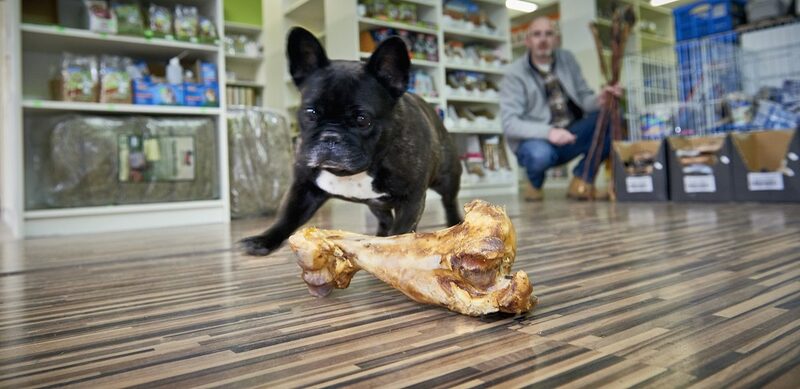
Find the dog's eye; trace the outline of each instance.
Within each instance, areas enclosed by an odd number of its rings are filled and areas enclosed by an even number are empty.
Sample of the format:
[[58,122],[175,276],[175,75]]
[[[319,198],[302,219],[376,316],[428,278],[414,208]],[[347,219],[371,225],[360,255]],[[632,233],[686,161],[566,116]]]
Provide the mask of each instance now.
[[364,113],[360,113],[356,114],[355,119],[356,123],[359,128],[366,128],[370,126],[371,124],[371,120],[368,114]]
[[308,122],[315,122],[318,120],[318,116],[315,110],[310,108],[304,111],[304,119]]

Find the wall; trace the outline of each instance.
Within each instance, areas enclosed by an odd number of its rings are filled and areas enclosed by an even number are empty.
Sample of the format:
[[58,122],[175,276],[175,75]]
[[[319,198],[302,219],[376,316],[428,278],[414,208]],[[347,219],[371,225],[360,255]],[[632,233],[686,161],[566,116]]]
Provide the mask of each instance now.
[[562,37],[562,47],[567,49],[574,54],[581,67],[589,86],[597,91],[602,83],[597,54],[592,36],[589,27],[589,23],[594,20],[596,13],[596,2],[584,0],[560,0],[560,25]]

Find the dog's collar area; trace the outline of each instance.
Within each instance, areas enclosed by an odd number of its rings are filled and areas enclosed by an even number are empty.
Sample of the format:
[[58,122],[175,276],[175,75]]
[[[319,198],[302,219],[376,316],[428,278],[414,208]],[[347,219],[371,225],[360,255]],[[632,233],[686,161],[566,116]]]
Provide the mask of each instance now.
[[321,170],[315,181],[319,188],[333,195],[354,199],[365,200],[378,199],[389,195],[377,192],[373,187],[373,177],[369,176],[365,171],[356,174],[345,176],[339,176],[327,170]]

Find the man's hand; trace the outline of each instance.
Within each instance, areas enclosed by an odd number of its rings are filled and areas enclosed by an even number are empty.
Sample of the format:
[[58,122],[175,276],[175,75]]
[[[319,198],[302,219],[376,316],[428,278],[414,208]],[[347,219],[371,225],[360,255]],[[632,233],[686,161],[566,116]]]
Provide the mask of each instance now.
[[558,146],[562,146],[568,144],[574,143],[576,140],[576,136],[567,130],[562,128],[551,128],[548,133],[548,141],[554,145]]
[[598,102],[601,106],[605,105],[608,101],[608,96],[612,95],[616,97],[621,97],[623,92],[622,87],[617,84],[613,85],[608,85],[604,86],[600,93],[598,97]]

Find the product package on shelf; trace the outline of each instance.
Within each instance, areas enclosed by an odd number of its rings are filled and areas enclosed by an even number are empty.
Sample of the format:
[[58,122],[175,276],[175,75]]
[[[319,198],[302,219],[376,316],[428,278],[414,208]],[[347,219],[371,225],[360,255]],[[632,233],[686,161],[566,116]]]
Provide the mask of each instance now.
[[99,101],[102,103],[111,103],[130,104],[133,97],[131,79],[127,69],[133,66],[133,62],[130,58],[113,56],[103,56],[101,59],[100,72],[100,96]]
[[219,88],[217,78],[217,68],[215,64],[202,61],[197,61],[195,65],[190,67],[195,72],[186,72],[192,76],[188,78],[184,77],[182,82],[178,84],[171,84],[161,77],[151,75],[147,64],[140,61],[135,68],[145,70],[133,77],[133,103],[147,105],[177,105],[197,107],[219,107]]
[[495,79],[479,72],[456,71],[448,71],[446,77],[446,83],[445,88],[448,97],[455,98],[459,97],[476,98],[491,100],[495,100],[499,98],[499,86]]
[[173,17],[172,13],[168,7],[161,6],[153,4],[150,4],[148,11],[148,29],[145,33],[149,36],[160,38],[174,38],[173,31]]
[[64,53],[62,61],[61,70],[57,77],[51,84],[54,97],[58,100],[72,102],[94,102],[98,101],[99,82],[97,62],[97,58],[93,56],[81,56],[68,53]]
[[112,3],[112,10],[117,18],[117,33],[121,35],[141,36],[144,35],[144,20],[141,8],[139,2],[135,0],[114,0]]
[[86,16],[87,20],[87,29],[94,32],[116,34],[118,29],[116,15],[109,6],[108,2],[104,0],[84,0],[85,6],[88,12]]
[[729,138],[732,145],[732,158],[734,194],[735,199],[741,201],[800,201],[800,135],[796,129],[786,130],[756,131],[745,133],[732,133]]
[[618,201],[665,201],[669,199],[667,164],[667,155],[663,140],[642,140],[640,141],[614,141],[612,150],[614,154],[613,163],[613,173],[615,191]]
[[199,13],[197,7],[181,5],[176,5],[174,13],[174,27],[175,37],[180,40],[195,42],[198,42]]
[[234,86],[226,88],[227,94],[227,102],[229,106],[255,106],[260,105],[259,99],[255,88]]
[[193,118],[105,117],[101,116],[71,115],[52,118],[32,118],[26,121],[25,153],[26,157],[26,206],[28,210],[217,199],[219,195],[218,152],[216,145],[215,125],[210,118]]
[[733,197],[733,187],[730,155],[731,151],[724,135],[711,135],[696,137],[673,137],[667,138],[670,198],[675,201],[731,201]]
[[246,35],[236,34],[226,34],[224,40],[226,54],[233,55],[258,56],[262,54],[263,49],[258,41],[251,37]]
[[462,182],[468,183],[485,183],[490,184],[494,183],[498,184],[513,179],[513,172],[511,168],[505,145],[500,135],[488,135],[484,136],[471,134],[460,136],[457,142],[459,146],[462,161],[464,168],[464,173],[462,176]]
[[458,105],[449,105],[446,116],[444,120],[444,124],[447,129],[457,132],[497,132],[502,128],[497,114],[487,108],[479,107],[470,107]]
[[397,36],[404,40],[409,51],[410,58],[435,62],[439,61],[438,54],[438,46],[436,36],[423,33],[412,32],[400,29],[381,28],[361,32],[359,40],[360,52],[372,53],[382,41],[392,36]]
[[447,27],[486,34],[502,35],[503,34],[489,17],[487,12],[479,6],[476,2],[469,0],[446,0],[443,5],[443,24]]
[[231,217],[259,216],[276,212],[283,196],[290,186],[293,162],[291,136],[286,119],[282,116],[262,109],[244,108],[229,109],[227,117],[228,127]]
[[438,95],[433,78],[427,71],[417,69],[410,72],[408,92],[414,93],[423,97],[437,97]]
[[451,39],[446,41],[445,46],[445,57],[448,65],[464,65],[488,68],[500,69],[509,62],[508,61],[500,48],[488,46],[484,44],[476,43],[465,43],[458,40]]
[[357,11],[359,16],[389,21],[391,22],[402,23],[430,28],[437,27],[432,23],[427,22],[418,18],[418,5],[413,3],[402,1],[378,0],[360,0],[358,6]]

